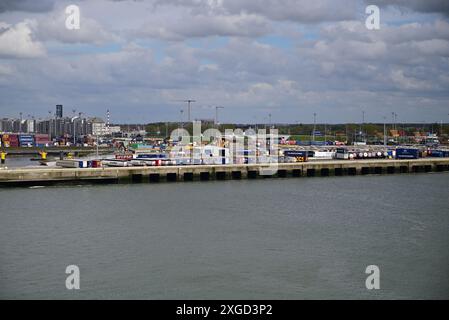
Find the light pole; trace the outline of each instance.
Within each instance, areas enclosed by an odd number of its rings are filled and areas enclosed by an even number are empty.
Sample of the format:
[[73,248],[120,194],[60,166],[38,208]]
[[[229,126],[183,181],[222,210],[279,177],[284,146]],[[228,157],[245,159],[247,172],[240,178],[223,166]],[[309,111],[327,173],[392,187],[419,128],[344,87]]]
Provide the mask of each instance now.
[[183,114],[184,110],[182,108],[180,111],[180,128],[183,128]]
[[313,139],[312,137],[313,140],[311,141],[315,142],[315,138],[316,124],[316,113],[313,114],[314,118],[313,133],[312,132],[313,136],[312,135]]
[[359,136],[360,134],[360,141],[363,141],[364,134],[363,133],[363,128],[365,120],[365,112],[363,109],[362,114],[362,121],[360,125]]
[[191,104],[192,102],[196,102],[196,100],[192,99],[188,99],[183,101],[188,103],[188,120],[190,123],[191,119]]
[[387,141],[386,134],[386,116],[383,117],[384,121],[384,130],[383,128],[384,132],[383,135],[383,141],[385,147],[386,145],[386,141],[387,143],[386,139]]
[[326,147],[327,135],[327,126],[325,122],[324,127],[324,144]]
[[218,120],[218,109],[224,109],[224,107],[220,106],[215,106],[215,124],[217,127],[219,123]]

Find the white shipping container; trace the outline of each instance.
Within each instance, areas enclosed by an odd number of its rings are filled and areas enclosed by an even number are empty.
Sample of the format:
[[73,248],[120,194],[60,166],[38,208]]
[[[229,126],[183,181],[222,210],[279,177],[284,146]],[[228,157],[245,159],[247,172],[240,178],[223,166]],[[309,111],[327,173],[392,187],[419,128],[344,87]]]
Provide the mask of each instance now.
[[[336,153],[337,152],[327,151],[315,151],[314,156],[314,158],[325,159],[333,159]],[[348,157],[344,158],[347,159],[347,158]]]
[[79,168],[80,165],[78,160],[60,160],[56,161],[56,166],[62,167],[65,168]]

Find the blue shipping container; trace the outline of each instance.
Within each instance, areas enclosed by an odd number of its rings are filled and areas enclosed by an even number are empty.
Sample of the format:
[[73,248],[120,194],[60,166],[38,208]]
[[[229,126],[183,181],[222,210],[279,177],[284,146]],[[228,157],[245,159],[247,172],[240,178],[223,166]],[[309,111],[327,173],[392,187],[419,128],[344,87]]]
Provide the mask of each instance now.
[[34,137],[31,135],[19,135],[19,140],[34,140]]
[[307,158],[308,156],[308,151],[290,150],[285,150],[284,152],[284,156],[291,157],[303,157]]
[[166,155],[164,154],[141,154],[137,156],[137,159],[153,159],[166,158]]
[[449,151],[445,150],[430,150],[429,156],[434,157],[448,157],[449,155]]
[[398,148],[400,149],[396,149],[396,158],[399,159],[418,159],[420,153],[418,149],[414,149]]

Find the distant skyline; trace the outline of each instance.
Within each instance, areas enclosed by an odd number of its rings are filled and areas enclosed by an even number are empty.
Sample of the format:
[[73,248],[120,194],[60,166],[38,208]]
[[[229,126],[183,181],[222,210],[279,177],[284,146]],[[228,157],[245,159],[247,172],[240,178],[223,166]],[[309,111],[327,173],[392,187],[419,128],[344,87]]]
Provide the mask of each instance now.
[[[111,123],[143,123],[163,121],[179,122],[183,108],[183,120],[187,122],[187,104],[178,100],[192,99],[192,118],[215,119],[215,106],[224,106],[219,112],[219,121],[225,123],[268,123],[269,113],[273,123],[313,123],[313,113],[317,113],[317,123],[361,123],[363,110],[366,122],[391,122],[391,112],[398,113],[398,122],[430,123],[449,122],[449,0],[399,0],[387,1],[343,0],[338,2],[330,0],[133,0],[99,0],[65,1],[1,0],[0,5],[0,117],[19,117],[19,113],[44,118],[59,104],[63,104],[65,114],[70,116],[72,108],[87,115],[106,117],[106,109],[111,110]],[[80,30],[68,30],[65,26],[65,7],[74,4],[81,9]],[[371,4],[380,6],[380,30],[368,30],[365,26],[365,7]]]

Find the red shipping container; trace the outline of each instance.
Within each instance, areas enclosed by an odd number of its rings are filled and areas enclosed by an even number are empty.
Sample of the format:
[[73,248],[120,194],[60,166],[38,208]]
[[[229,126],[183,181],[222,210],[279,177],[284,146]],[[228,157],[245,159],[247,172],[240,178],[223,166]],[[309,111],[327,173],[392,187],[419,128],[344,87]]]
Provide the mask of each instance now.
[[44,141],[50,141],[50,140],[47,136],[46,138],[44,137],[40,138],[35,138],[36,143],[37,142]]
[[35,141],[48,141],[50,140],[49,135],[45,134],[35,134]]
[[15,140],[12,140],[8,143],[10,143],[10,147],[19,147],[19,141],[17,140],[13,141]]

